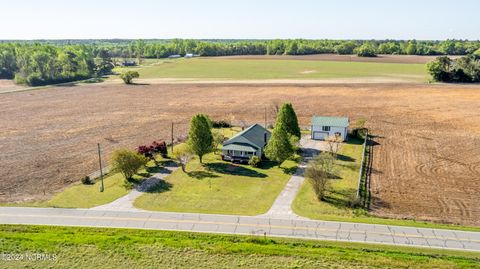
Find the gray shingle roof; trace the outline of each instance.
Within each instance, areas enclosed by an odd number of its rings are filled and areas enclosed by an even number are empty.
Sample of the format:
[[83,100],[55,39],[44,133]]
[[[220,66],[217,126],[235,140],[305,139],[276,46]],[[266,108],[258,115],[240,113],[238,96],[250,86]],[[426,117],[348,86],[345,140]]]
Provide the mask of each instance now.
[[313,116],[311,122],[312,125],[323,126],[342,127],[348,127],[349,123],[349,119],[345,117],[337,117],[319,116]]
[[232,144],[224,145],[222,149],[225,150],[243,151],[248,152],[256,152],[257,150],[257,149],[249,145],[236,143],[234,143]]
[[263,148],[266,144],[264,140],[264,134],[267,133],[267,141],[270,137],[271,133],[262,126],[258,124],[254,124],[241,132],[237,134],[222,144],[226,146],[233,143],[238,144],[246,144],[254,146],[256,148]]

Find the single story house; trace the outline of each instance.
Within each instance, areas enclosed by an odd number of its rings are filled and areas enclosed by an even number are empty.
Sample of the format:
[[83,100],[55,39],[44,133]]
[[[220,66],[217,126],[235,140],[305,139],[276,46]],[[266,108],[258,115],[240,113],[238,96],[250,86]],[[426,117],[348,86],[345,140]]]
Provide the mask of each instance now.
[[242,131],[223,143],[222,150],[222,159],[226,161],[239,162],[246,163],[253,156],[257,156],[261,158],[264,156],[264,148],[271,136],[270,132],[262,126],[258,124],[255,124]]
[[347,140],[348,129],[349,125],[349,119],[345,117],[337,117],[317,116],[313,116],[311,122],[311,139],[318,140],[324,140],[328,137],[333,136],[340,136],[343,140]]

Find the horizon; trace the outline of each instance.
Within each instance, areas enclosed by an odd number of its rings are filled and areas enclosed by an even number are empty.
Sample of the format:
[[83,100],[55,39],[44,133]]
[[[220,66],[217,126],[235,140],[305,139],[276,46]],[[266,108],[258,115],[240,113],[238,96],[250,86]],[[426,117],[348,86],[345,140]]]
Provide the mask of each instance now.
[[0,24],[12,26],[3,28],[0,34],[0,40],[54,40],[145,39],[227,39],[265,40],[276,39],[381,40],[445,40],[449,39],[462,40],[480,40],[480,32],[477,27],[480,23],[480,18],[475,12],[480,9],[480,3],[472,0],[457,1],[453,9],[450,2],[446,0],[417,2],[412,0],[407,0],[398,5],[377,0],[359,2],[351,0],[335,3],[304,0],[294,4],[283,0],[268,0],[258,3],[252,0],[245,0],[241,5],[214,0],[200,2],[181,0],[176,2],[140,0],[133,6],[121,1],[106,0],[99,3],[92,0],[86,0],[79,4],[65,5],[64,1],[56,0],[39,1],[27,0],[21,2],[11,2],[2,6]]

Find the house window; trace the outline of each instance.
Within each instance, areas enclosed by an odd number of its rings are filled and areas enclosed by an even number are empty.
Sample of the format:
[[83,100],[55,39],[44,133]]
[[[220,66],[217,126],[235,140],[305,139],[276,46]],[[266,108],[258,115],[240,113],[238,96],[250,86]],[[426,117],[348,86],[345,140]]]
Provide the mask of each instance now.
[[330,126],[322,126],[322,131],[324,131],[329,132],[330,130]]

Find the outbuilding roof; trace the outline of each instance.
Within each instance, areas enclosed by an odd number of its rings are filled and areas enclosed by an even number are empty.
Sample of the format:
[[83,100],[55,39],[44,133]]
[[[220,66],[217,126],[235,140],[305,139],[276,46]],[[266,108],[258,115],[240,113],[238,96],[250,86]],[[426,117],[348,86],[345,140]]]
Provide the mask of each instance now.
[[255,124],[242,131],[223,143],[223,147],[233,143],[238,144],[247,144],[257,148],[258,149],[264,147],[266,143],[264,135],[267,134],[267,140],[270,136],[270,132],[262,126],[258,124]]
[[320,116],[313,116],[311,122],[312,125],[323,126],[343,127],[348,127],[349,123],[349,119],[346,117],[338,117]]

